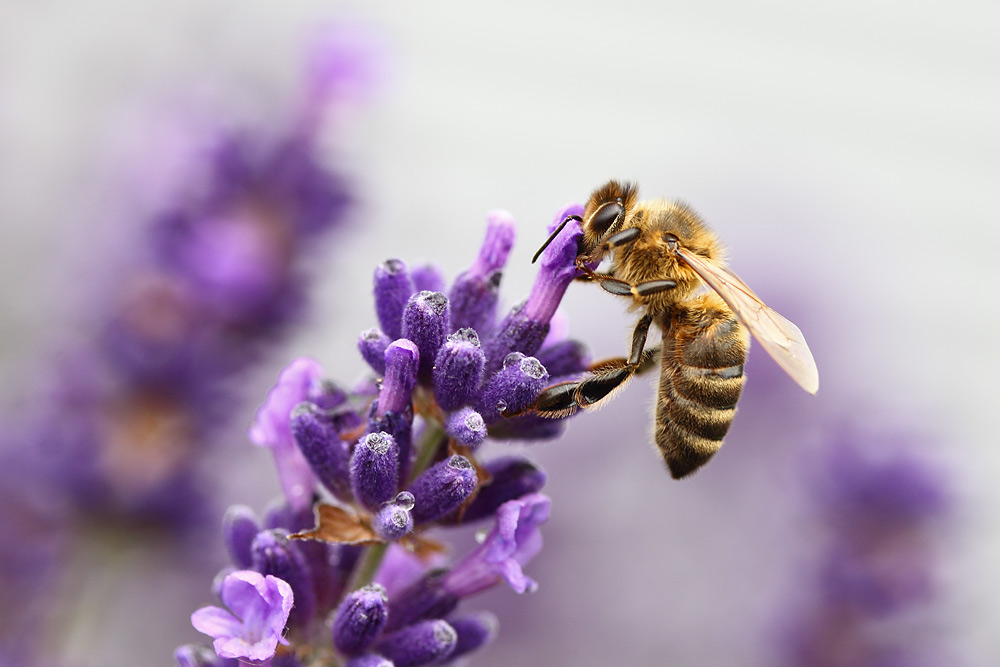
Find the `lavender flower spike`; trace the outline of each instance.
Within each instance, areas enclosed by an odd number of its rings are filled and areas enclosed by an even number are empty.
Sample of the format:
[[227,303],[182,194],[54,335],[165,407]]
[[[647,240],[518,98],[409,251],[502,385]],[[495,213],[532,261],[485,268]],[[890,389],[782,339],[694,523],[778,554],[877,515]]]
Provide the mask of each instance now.
[[272,450],[282,487],[289,504],[296,509],[306,508],[310,505],[312,492],[315,486],[315,478],[306,459],[294,442],[289,421],[293,407],[308,398],[312,392],[319,390],[322,368],[316,361],[306,358],[299,358],[290,363],[279,375],[277,383],[270,391],[264,403],[258,411],[249,432],[250,439],[256,444],[268,447]]
[[508,212],[496,209],[487,215],[487,231],[478,256],[470,268],[457,277],[449,295],[452,305],[452,323],[455,328],[468,327],[485,332],[492,328],[498,296],[501,269],[505,266],[516,235],[514,220]]
[[[582,235],[582,229],[576,220],[570,220],[540,256],[540,268],[532,289],[526,301],[513,308],[503,320],[485,347],[487,360],[486,373],[491,374],[501,367],[506,356],[515,350],[531,356],[538,351],[546,337],[550,322],[567,288],[578,273],[575,262],[578,251],[578,242]],[[564,208],[549,227],[550,232],[568,216],[582,214],[582,207],[574,204]]]
[[233,572],[224,580],[221,591],[222,600],[229,610],[211,606],[202,608],[194,612],[191,617],[192,624],[197,630],[213,637],[215,650],[220,657],[251,660],[267,660],[273,656],[278,643],[289,644],[281,635],[293,604],[293,593],[288,583],[276,577],[248,570]]
[[387,615],[387,601],[385,589],[376,583],[351,592],[339,606],[334,617],[332,632],[334,646],[344,655],[356,655],[366,650],[374,641],[385,623]]

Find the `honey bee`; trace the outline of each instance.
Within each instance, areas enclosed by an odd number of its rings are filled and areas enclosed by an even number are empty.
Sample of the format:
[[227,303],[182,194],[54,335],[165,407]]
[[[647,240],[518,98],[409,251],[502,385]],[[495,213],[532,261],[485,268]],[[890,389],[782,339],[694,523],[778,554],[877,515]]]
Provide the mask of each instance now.
[[[655,415],[655,440],[674,479],[682,478],[701,468],[719,449],[732,422],[745,379],[743,371],[751,333],[778,364],[806,391],[814,394],[818,388],[818,370],[802,334],[795,325],[764,304],[723,262],[723,250],[716,236],[693,210],[681,203],[662,200],[638,201],[636,185],[611,181],[593,192],[579,221],[583,231],[576,263],[582,279],[597,282],[609,293],[631,299],[631,309],[643,312],[633,331],[630,355],[597,363],[583,379],[551,385],[542,391],[528,412],[549,418],[567,417],[580,409],[593,409],[609,401],[635,373],[655,367],[657,353],[660,359],[660,376]],[[647,332],[654,322],[663,332],[660,348],[646,349]],[[594,270],[610,252],[612,262],[606,274]],[[569,220],[569,216],[537,252],[535,260]]]

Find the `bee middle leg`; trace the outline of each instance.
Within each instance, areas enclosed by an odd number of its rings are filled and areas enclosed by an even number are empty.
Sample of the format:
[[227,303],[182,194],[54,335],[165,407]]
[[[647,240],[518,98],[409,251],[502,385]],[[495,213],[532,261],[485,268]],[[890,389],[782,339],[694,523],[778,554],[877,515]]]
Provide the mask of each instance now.
[[633,332],[632,346],[629,357],[614,358],[594,364],[590,369],[592,375],[581,380],[564,382],[543,389],[531,406],[519,414],[531,413],[546,418],[562,418],[572,415],[579,409],[594,409],[617,393],[635,374],[653,368],[660,348],[645,350],[645,345],[652,317],[646,314],[638,322]]

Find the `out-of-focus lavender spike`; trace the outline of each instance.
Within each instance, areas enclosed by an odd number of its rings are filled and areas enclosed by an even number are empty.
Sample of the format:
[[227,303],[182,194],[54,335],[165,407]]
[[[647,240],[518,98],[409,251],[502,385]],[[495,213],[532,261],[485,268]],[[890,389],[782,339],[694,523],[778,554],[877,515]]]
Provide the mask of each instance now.
[[399,449],[393,437],[384,431],[365,435],[356,444],[350,463],[350,482],[356,498],[366,508],[373,511],[396,495],[399,479]]
[[240,569],[249,569],[252,564],[251,545],[256,535],[261,529],[260,523],[256,515],[251,508],[245,505],[233,505],[228,508],[223,519],[223,531],[224,541],[228,554],[235,565]]
[[332,628],[333,645],[344,655],[353,656],[364,652],[372,645],[385,623],[387,614],[387,601],[385,589],[375,583],[359,589],[348,594],[338,608],[334,616]]
[[384,375],[386,371],[385,360],[385,353],[392,340],[377,328],[371,328],[359,334],[358,345],[358,349],[362,357],[378,375]]
[[519,352],[512,352],[505,360],[501,369],[488,380],[483,390],[477,408],[487,425],[497,422],[505,413],[515,413],[528,407],[546,385],[550,377],[544,366],[534,357],[528,357]]
[[486,610],[474,613],[452,616],[447,619],[457,634],[457,639],[455,648],[448,658],[452,660],[485,647],[495,639],[499,628],[499,622],[495,614]]
[[487,429],[482,416],[471,407],[466,406],[448,415],[444,426],[446,433],[460,444],[474,450],[484,441],[487,435]]
[[475,499],[466,507],[461,520],[466,523],[493,516],[502,504],[529,494],[536,493],[542,489],[546,480],[546,474],[528,459],[515,456],[497,458],[483,465],[491,477],[490,483],[480,487]]
[[420,354],[418,376],[419,381],[430,385],[435,360],[439,350],[451,332],[450,307],[448,299],[443,293],[423,291],[413,295],[407,303],[403,315],[403,336],[416,344]]
[[475,469],[466,457],[454,455],[449,458],[436,464],[425,471],[411,484],[408,490],[414,495],[415,503],[412,513],[414,523],[418,525],[434,520],[447,514],[458,507],[475,489],[477,478]]
[[444,661],[454,649],[457,641],[457,633],[445,620],[430,620],[419,622],[392,633],[380,640],[377,646],[379,653],[390,659],[395,667],[417,667]]
[[337,497],[348,502],[351,498],[351,489],[349,468],[350,448],[348,444],[340,439],[336,426],[329,413],[310,402],[301,402],[292,411],[290,419],[292,434],[299,448],[309,463],[316,478]]
[[402,321],[404,310],[410,297],[415,291],[414,285],[406,265],[401,259],[390,259],[385,261],[376,268],[374,276],[374,296],[376,313],[381,330],[391,339],[395,340],[403,337]]
[[484,332],[492,328],[497,303],[501,272],[507,261],[516,236],[516,227],[512,217],[507,211],[495,210],[488,213],[486,235],[477,258],[469,268],[458,276],[449,294],[452,305],[452,321],[455,328],[469,327]]
[[445,279],[442,273],[436,266],[429,264],[425,264],[412,269],[411,274],[414,283],[415,291],[420,292],[420,291],[443,292],[445,284]]
[[288,620],[290,626],[299,627],[306,627],[312,619],[316,610],[316,593],[307,563],[296,547],[288,538],[288,531],[276,529],[259,532],[254,540],[251,549],[254,570],[265,575],[272,575],[288,583],[294,594],[294,606]]
[[412,532],[414,526],[411,511],[414,505],[414,496],[410,493],[405,491],[399,493],[393,501],[385,504],[375,513],[372,523],[373,529],[380,538],[389,541],[395,541]]
[[433,368],[434,394],[439,406],[446,411],[452,411],[465,404],[482,385],[485,357],[476,331],[470,328],[463,328],[450,335],[440,349]]

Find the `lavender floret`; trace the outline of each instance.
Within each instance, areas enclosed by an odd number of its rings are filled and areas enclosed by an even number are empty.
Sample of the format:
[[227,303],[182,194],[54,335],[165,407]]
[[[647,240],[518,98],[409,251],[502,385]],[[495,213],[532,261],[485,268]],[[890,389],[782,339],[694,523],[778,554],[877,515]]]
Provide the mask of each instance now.
[[485,439],[487,435],[487,428],[481,415],[470,407],[465,407],[448,415],[445,425],[445,432],[460,444],[471,449],[477,448]]
[[454,410],[465,404],[482,384],[484,372],[485,356],[480,344],[479,337],[474,329],[464,328],[450,335],[438,352],[433,371],[434,394],[439,406],[446,411]]
[[223,519],[223,531],[224,541],[229,557],[239,569],[249,569],[252,563],[251,546],[254,539],[261,528],[258,518],[250,507],[243,505],[233,505],[227,509]]
[[404,309],[410,297],[414,291],[414,284],[409,275],[406,264],[402,261],[397,259],[388,259],[376,268],[374,278],[374,296],[376,313],[381,330],[391,339],[395,340],[402,337],[402,320]]
[[453,651],[457,641],[457,632],[444,620],[429,620],[417,623],[392,633],[381,640],[377,646],[379,653],[390,659],[395,667],[415,667],[443,661]]
[[497,210],[489,212],[486,235],[477,258],[470,268],[457,277],[449,295],[452,305],[452,323],[455,328],[468,327],[481,331],[488,331],[492,329],[498,297],[501,269],[505,266],[516,235],[516,230],[513,219],[509,213]]
[[386,369],[385,352],[393,340],[376,328],[371,328],[359,334],[358,345],[358,349],[362,357],[378,375],[385,375]]
[[350,481],[355,496],[362,505],[370,510],[376,509],[395,495],[399,481],[399,449],[391,435],[385,432],[364,435],[355,446],[350,466]]
[[480,649],[493,641],[497,634],[499,626],[498,618],[490,612],[478,612],[478,613],[449,617],[448,621],[458,635],[455,648],[448,658],[453,660],[459,657]]
[[348,444],[340,439],[335,423],[327,412],[323,411],[311,402],[304,402],[297,405],[291,413],[291,428],[293,436],[300,450],[310,464],[312,470],[318,480],[337,497],[346,500],[350,500],[351,492],[348,475],[350,451]]
[[414,505],[414,496],[410,493],[405,491],[399,493],[393,501],[385,504],[376,512],[373,518],[373,529],[380,538],[389,541],[395,541],[412,532],[414,525],[411,511]]
[[421,382],[430,384],[435,360],[438,352],[451,330],[450,307],[447,296],[439,292],[424,291],[413,295],[407,303],[403,315],[402,335],[416,344],[420,356],[418,376]]
[[502,368],[488,380],[484,388],[477,408],[487,425],[497,422],[506,414],[515,414],[531,405],[539,393],[548,384],[549,376],[547,371],[535,357],[528,357],[519,352],[511,352],[504,361]]
[[462,516],[463,522],[471,522],[493,516],[504,503],[540,491],[546,480],[546,474],[529,460],[520,457],[510,456],[487,462],[484,467],[491,477],[490,482],[480,487],[475,499],[466,507]]
[[475,469],[466,457],[454,455],[428,469],[411,484],[409,491],[414,495],[415,503],[412,513],[414,523],[418,525],[431,521],[449,513],[466,500],[475,488],[477,479]]
[[371,584],[348,594],[335,613],[332,628],[333,645],[343,654],[351,656],[360,654],[369,648],[375,640],[385,623],[387,615],[387,601],[385,589],[376,584]]
[[254,540],[251,548],[253,565],[253,569],[264,575],[272,575],[288,583],[294,594],[295,603],[289,618],[289,625],[304,627],[311,621],[316,609],[316,595],[311,575],[305,560],[294,544],[289,541],[287,531],[276,529],[261,531]]

